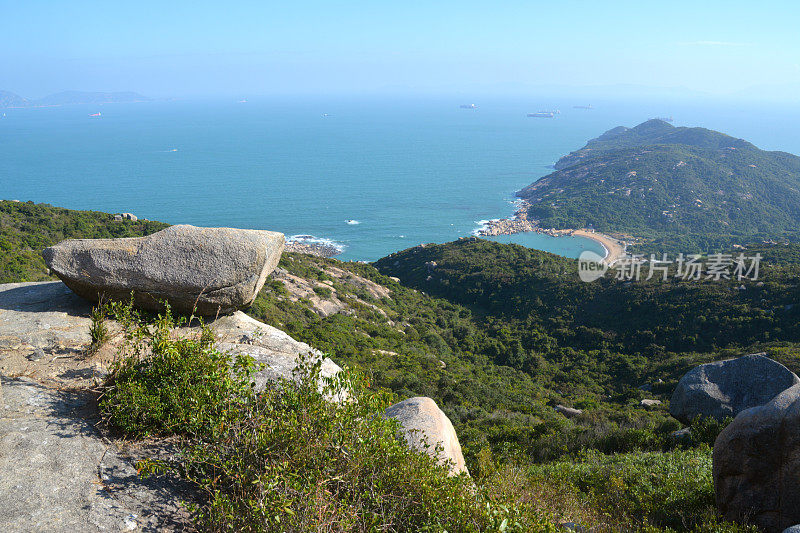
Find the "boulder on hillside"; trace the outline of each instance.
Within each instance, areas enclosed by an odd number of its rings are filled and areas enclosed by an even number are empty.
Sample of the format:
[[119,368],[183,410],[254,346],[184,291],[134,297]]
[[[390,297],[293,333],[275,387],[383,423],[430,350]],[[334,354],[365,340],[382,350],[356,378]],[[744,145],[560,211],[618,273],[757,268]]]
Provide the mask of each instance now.
[[782,533],[800,533],[800,524],[798,524],[785,529]]
[[559,404],[554,407],[555,411],[561,414],[567,418],[572,418],[578,416],[584,412],[580,409],[572,408]]
[[[263,390],[269,382],[281,379],[291,379],[295,377],[293,372],[298,365],[302,356],[306,357],[308,361],[316,361],[321,359],[320,378],[333,376],[342,370],[338,365],[318,351],[307,344],[296,340],[284,332],[257,320],[240,311],[231,315],[217,319],[209,325],[218,340],[216,345],[219,350],[237,354],[249,355],[263,368],[255,373],[254,378],[256,389]],[[333,398],[334,401],[342,401],[346,398]]]
[[161,310],[166,300],[176,311],[204,315],[225,314],[250,305],[279,260],[284,246],[284,234],[269,231],[222,228],[203,228],[179,224],[145,237],[114,239],[82,239],[65,241],[42,251],[46,264],[75,294],[95,302],[101,297],[127,300],[133,291],[136,306],[150,310]]
[[752,354],[735,359],[714,362],[698,366],[683,376],[676,387],[670,402],[670,414],[685,424],[690,424],[697,416],[712,417],[720,421],[728,417],[735,417],[745,409],[765,404],[786,389],[800,382],[797,376],[784,366],[762,354]]
[[784,391],[766,404],[743,411],[736,418],[716,439],[713,452],[713,475],[717,507],[722,516],[728,520],[754,523],[768,533],[781,531],[800,522],[800,383]]
[[[403,435],[410,446],[416,449],[427,453],[438,460],[442,464],[450,463],[450,475],[456,475],[468,472],[457,435],[451,422],[432,399],[427,397],[414,397],[390,406],[385,412],[385,417],[395,419],[400,423]],[[435,448],[438,442],[443,449],[437,454]]]

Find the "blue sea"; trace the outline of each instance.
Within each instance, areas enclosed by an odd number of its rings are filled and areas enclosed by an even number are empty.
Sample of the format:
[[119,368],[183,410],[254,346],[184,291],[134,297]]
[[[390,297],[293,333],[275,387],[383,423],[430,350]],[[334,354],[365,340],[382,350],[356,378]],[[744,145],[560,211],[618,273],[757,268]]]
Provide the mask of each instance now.
[[[512,215],[514,192],[552,171],[551,166],[558,158],[614,126],[633,126],[652,117],[673,116],[675,125],[703,126],[747,139],[762,148],[800,153],[800,107],[684,101],[578,101],[551,99],[477,99],[477,109],[459,109],[473,100],[434,98],[265,98],[248,100],[164,101],[96,106],[81,105],[0,111],[0,198],[47,203],[68,208],[133,213],[141,218],[206,226],[223,226],[281,231],[288,236],[304,234],[340,245],[342,259],[372,260],[421,243],[450,241],[473,233],[485,220]],[[599,244],[585,238],[526,234],[498,238],[574,258],[584,249],[601,252]],[[559,108],[555,119],[527,118],[526,113]],[[591,111],[572,107],[592,103]]]

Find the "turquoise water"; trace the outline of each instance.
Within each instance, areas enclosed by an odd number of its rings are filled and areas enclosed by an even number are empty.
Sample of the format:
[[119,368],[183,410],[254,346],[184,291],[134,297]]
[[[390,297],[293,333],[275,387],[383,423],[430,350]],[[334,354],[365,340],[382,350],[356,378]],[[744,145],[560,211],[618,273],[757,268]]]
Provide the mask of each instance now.
[[[43,202],[70,208],[133,213],[140,217],[174,223],[266,229],[333,240],[344,248],[343,259],[373,260],[397,250],[428,242],[445,242],[470,234],[485,220],[513,214],[512,193],[551,171],[549,167],[562,155],[583,145],[589,139],[618,124],[631,126],[654,116],[674,115],[676,125],[702,125],[748,139],[762,148],[800,152],[800,108],[760,108],[749,105],[595,102],[593,111],[572,109],[573,101],[477,101],[477,111],[457,108],[469,100],[265,99],[258,101],[182,101],[8,110],[0,121],[0,198]],[[529,234],[500,238],[575,258],[583,248],[599,251],[599,245],[586,239]],[[526,113],[556,106],[562,113],[553,119],[526,118]],[[99,119],[87,116],[101,111]]]

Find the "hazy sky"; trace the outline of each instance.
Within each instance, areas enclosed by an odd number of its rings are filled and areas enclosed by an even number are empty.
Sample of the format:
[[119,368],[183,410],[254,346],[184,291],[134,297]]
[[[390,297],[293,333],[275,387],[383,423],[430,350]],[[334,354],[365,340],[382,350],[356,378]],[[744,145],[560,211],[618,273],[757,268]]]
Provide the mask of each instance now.
[[628,84],[684,88],[711,93],[773,94],[789,98],[800,96],[800,2],[751,1],[525,1],[521,2],[419,1],[312,2],[308,1],[158,1],[114,2],[0,0],[0,87],[32,98],[60,90],[132,90],[155,96],[210,95],[247,95],[285,93],[429,92],[475,94],[513,92],[539,85],[572,86]]

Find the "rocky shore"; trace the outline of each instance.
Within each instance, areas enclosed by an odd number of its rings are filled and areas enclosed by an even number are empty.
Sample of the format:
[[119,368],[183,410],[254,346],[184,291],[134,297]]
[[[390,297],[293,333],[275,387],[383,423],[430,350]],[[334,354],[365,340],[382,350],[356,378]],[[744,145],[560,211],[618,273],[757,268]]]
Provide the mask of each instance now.
[[287,252],[302,253],[327,258],[333,257],[342,253],[342,250],[335,246],[330,244],[318,243],[287,242],[283,250]]
[[559,230],[550,229],[548,230],[538,227],[537,221],[528,219],[528,210],[530,203],[524,200],[519,200],[517,203],[518,208],[513,217],[505,219],[497,219],[488,221],[481,229],[477,231],[477,236],[488,236],[509,235],[518,233],[534,231],[539,233],[554,232]]

